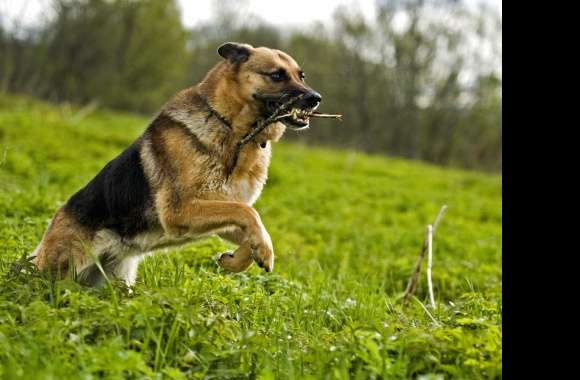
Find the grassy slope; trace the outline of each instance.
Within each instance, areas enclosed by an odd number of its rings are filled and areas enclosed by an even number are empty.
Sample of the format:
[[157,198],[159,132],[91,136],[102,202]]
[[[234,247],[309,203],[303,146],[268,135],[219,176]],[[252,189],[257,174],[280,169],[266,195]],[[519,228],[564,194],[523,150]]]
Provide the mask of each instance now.
[[[390,379],[435,374],[458,378],[501,378],[501,177],[439,168],[422,164],[355,153],[280,144],[275,147],[269,182],[256,206],[273,239],[277,255],[275,273],[266,275],[253,266],[249,272],[235,275],[223,274],[213,262],[214,254],[229,247],[216,237],[147,258],[142,264],[135,292],[129,296],[120,285],[100,290],[84,289],[68,281],[50,283],[37,275],[7,274],[11,261],[33,250],[54,210],[138,135],[148,121],[142,118],[100,111],[84,117],[69,107],[55,107],[21,98],[0,97],[0,378],[54,378],[241,378],[249,374],[269,378],[367,378],[381,375]],[[416,260],[425,227],[445,202],[450,207],[436,235],[434,251],[434,286],[440,309],[426,313],[419,301],[427,304],[426,283],[422,277],[416,300],[405,309],[396,301]]]

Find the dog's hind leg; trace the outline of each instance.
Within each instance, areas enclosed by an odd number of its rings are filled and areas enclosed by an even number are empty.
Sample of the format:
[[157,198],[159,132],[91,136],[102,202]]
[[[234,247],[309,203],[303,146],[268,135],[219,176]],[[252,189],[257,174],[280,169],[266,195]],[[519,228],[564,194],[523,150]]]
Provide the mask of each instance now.
[[68,277],[77,273],[90,263],[90,252],[92,249],[92,234],[80,225],[68,214],[61,208],[55,215],[48,227],[41,241],[31,256],[33,256],[32,261],[40,271],[48,273],[55,278],[61,278]]
[[[77,281],[83,285],[91,287],[100,287],[106,284],[106,280],[105,275],[109,279],[111,279],[111,273],[115,263],[114,257],[108,253],[102,253],[99,257],[93,259],[93,262],[78,271],[76,277]],[[94,262],[95,259],[99,261],[99,263]]]
[[101,287],[106,283],[103,274],[96,264],[91,264],[77,273],[77,281],[83,285],[91,287]]
[[124,258],[119,262],[117,264],[112,271],[112,274],[115,278],[123,280],[128,286],[133,286],[136,280],[138,269],[139,264],[143,256],[130,256]]
[[80,283],[87,286],[96,287],[103,286],[106,282],[103,271],[108,280],[115,280],[116,279],[124,281],[129,286],[134,285],[136,279],[138,267],[141,257],[137,256],[131,256],[119,258],[106,253],[101,255],[99,259],[101,268],[100,269],[96,263],[90,265],[85,268],[78,274],[77,278]]

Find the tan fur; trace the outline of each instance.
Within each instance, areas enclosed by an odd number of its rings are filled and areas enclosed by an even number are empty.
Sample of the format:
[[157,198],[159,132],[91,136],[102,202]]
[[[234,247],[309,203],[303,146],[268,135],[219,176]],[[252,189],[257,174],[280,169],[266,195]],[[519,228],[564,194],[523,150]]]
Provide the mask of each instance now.
[[[237,66],[227,60],[220,61],[199,84],[179,92],[162,108],[157,119],[158,127],[144,137],[139,153],[145,175],[153,191],[154,207],[150,212],[160,225],[129,240],[123,239],[110,230],[88,231],[60,210],[56,215],[37,250],[35,262],[41,270],[61,268],[69,274],[67,263],[72,259],[76,272],[85,269],[89,261],[86,250],[97,256],[106,252],[115,252],[115,268],[110,272],[131,284],[135,281],[137,259],[143,253],[157,248],[179,244],[210,235],[217,234],[239,246],[233,254],[223,254],[218,263],[227,270],[235,272],[246,270],[254,259],[269,272],[274,267],[274,253],[271,239],[258,213],[252,206],[259,196],[266,182],[271,155],[271,143],[280,139],[286,128],[281,122],[271,125],[258,135],[255,140],[243,146],[232,170],[228,171],[236,145],[251,129],[258,116],[258,106],[252,95],[255,91],[271,92],[280,91],[280,85],[267,80],[260,72],[268,72],[282,67],[290,74],[292,86],[305,87],[299,76],[299,66],[291,57],[281,51],[265,48],[255,48],[245,45],[252,52],[249,61]],[[206,99],[210,106],[232,124],[230,129],[214,117],[208,118],[208,109],[199,99]]]
[[[64,212],[61,208],[51,221],[42,242],[35,251],[36,257],[33,262],[42,270],[51,269],[51,274],[59,276],[70,276],[72,268],[77,268],[85,266],[90,260],[90,256],[88,253],[88,243],[93,237],[92,233],[84,228]],[[58,256],[53,252],[59,252]]]

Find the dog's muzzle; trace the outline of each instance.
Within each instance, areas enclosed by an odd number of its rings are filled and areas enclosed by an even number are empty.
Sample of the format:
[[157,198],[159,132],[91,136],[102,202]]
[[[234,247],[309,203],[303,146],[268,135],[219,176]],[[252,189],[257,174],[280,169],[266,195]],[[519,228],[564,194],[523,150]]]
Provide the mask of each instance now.
[[[293,105],[289,115],[281,120],[286,126],[294,130],[308,129],[310,118],[307,113],[316,110],[322,99],[321,95],[315,91],[312,90],[307,92]],[[263,106],[263,112],[265,118],[271,115],[283,104],[289,100],[292,96],[296,96],[298,94],[285,94],[255,94],[254,97],[262,102]]]

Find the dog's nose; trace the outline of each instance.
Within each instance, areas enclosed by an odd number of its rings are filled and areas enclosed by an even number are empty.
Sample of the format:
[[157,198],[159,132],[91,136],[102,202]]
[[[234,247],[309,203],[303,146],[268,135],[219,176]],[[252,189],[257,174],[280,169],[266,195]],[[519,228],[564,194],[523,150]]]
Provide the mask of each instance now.
[[321,102],[322,98],[320,94],[315,91],[309,91],[306,95],[303,100],[307,107],[313,108],[317,106]]

